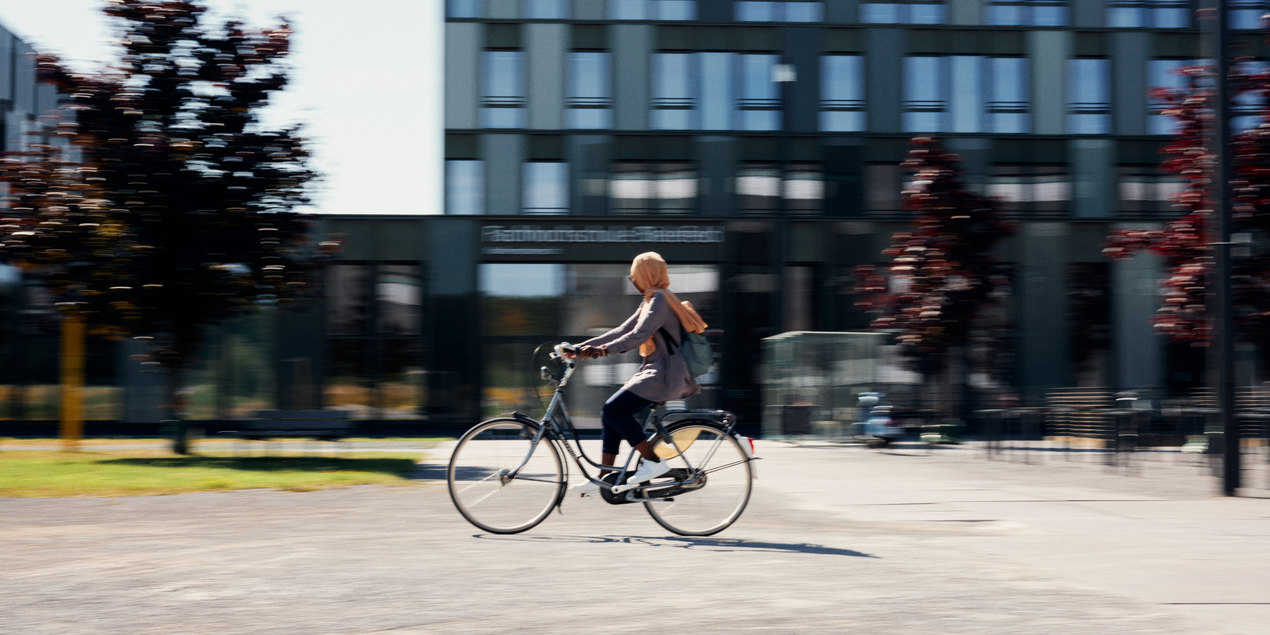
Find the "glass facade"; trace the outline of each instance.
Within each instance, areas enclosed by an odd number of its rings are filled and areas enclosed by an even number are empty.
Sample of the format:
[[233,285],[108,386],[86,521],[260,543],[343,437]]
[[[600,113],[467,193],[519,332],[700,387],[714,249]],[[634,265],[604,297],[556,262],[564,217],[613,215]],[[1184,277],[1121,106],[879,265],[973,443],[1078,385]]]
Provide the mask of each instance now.
[[865,105],[864,58],[860,55],[850,55],[841,54],[821,56],[820,99],[820,130],[836,132],[858,132],[866,129]]
[[693,20],[697,19],[697,0],[608,0],[608,18],[612,20],[650,20],[673,21]]
[[[485,379],[482,389],[482,412],[487,415],[516,410],[527,412],[539,410],[538,395],[549,392],[535,370],[543,361],[543,353],[533,354],[538,345],[563,341],[579,341],[599,335],[624,322],[638,307],[643,298],[628,280],[629,264],[511,264],[492,263],[480,265],[481,333],[485,343]],[[599,407],[639,368],[638,352],[620,353],[584,364],[580,374],[581,381],[571,386],[568,409],[576,426],[598,428]],[[670,265],[670,287],[681,300],[690,301],[708,324],[718,322],[719,275],[717,266]],[[717,376],[706,375],[699,380],[704,392],[688,401],[695,407],[711,407],[717,402]]]
[[1107,134],[1111,133],[1110,60],[1103,58],[1080,58],[1068,60],[1068,103],[1067,130],[1069,134],[1087,135],[1092,134]]
[[484,160],[447,160],[445,165],[446,193],[446,213],[453,215],[472,215],[484,213],[484,190],[485,186],[484,169]]
[[911,1],[909,2],[875,3],[863,3],[859,5],[860,22],[864,24],[946,24],[948,21],[946,5],[942,2],[925,2]]
[[988,2],[985,8],[985,24],[996,26],[1022,26],[1055,27],[1069,25],[1069,12],[1066,0],[1004,0]]
[[524,68],[523,51],[492,50],[484,52],[482,60],[482,76],[481,125],[485,128],[524,128],[526,102],[524,87]]
[[606,129],[612,127],[612,99],[611,56],[610,52],[584,51],[570,53],[568,59],[568,91],[566,117],[566,127],[573,129]]
[[734,4],[735,20],[739,22],[784,22],[805,23],[818,22],[823,19],[823,3],[819,2],[738,0]]
[[959,55],[955,56],[913,56],[904,58],[903,130],[907,132],[1020,133],[1029,132],[1029,111],[1027,59]]
[[527,19],[568,19],[570,12],[570,0],[523,0],[523,17]]
[[522,182],[523,186],[523,214],[554,215],[567,214],[569,206],[569,171],[567,163],[556,161],[531,161],[523,164]]
[[1190,0],[1112,0],[1107,3],[1106,23],[1109,28],[1154,28],[1158,29],[1187,28],[1191,25],[1190,15],[1192,11]]

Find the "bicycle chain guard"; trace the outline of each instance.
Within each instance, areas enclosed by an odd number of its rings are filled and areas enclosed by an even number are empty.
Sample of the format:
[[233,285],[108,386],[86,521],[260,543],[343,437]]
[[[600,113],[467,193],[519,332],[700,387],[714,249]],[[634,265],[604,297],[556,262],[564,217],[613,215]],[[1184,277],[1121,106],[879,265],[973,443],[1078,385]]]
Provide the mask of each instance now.
[[[702,488],[706,483],[706,478],[703,473],[696,482],[671,485],[615,494],[608,488],[600,488],[600,494],[607,503],[616,505],[640,502],[652,498],[656,499],[667,498]],[[672,468],[663,478],[668,477],[675,481],[684,481],[689,479],[691,475],[687,469],[679,468]],[[611,486],[614,484],[618,473],[611,473],[600,479]],[[628,473],[624,475],[620,484],[625,484],[632,473]],[[634,495],[631,500],[627,498],[628,493]]]

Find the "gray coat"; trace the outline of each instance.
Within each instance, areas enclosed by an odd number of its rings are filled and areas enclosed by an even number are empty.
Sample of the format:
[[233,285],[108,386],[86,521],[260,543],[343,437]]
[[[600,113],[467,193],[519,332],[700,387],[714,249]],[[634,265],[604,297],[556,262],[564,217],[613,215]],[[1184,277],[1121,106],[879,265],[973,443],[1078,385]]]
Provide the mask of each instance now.
[[[640,397],[655,402],[684,399],[700,392],[700,386],[691,375],[683,355],[679,353],[678,346],[682,328],[679,319],[664,296],[658,292],[650,301],[642,303],[632,316],[619,326],[583,343],[592,346],[607,345],[609,353],[623,353],[637,348],[651,336],[657,348],[651,355],[645,358],[639,370],[622,388]],[[674,340],[675,354],[671,355],[669,348],[658,329],[663,328]]]

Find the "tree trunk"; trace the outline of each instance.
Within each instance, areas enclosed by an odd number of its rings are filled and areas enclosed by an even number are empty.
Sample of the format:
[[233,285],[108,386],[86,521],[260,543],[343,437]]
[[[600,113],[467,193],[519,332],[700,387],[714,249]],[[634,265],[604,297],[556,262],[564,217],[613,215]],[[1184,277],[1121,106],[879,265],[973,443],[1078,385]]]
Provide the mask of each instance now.
[[190,454],[188,428],[183,416],[180,399],[180,390],[183,378],[183,373],[181,369],[174,367],[168,369],[167,377],[166,398],[164,407],[165,413],[164,427],[172,437],[172,451],[177,454],[184,455]]
[[83,316],[74,313],[65,315],[61,325],[60,409],[59,407],[60,435],[64,451],[76,451],[83,434],[83,398],[85,347],[85,326]]

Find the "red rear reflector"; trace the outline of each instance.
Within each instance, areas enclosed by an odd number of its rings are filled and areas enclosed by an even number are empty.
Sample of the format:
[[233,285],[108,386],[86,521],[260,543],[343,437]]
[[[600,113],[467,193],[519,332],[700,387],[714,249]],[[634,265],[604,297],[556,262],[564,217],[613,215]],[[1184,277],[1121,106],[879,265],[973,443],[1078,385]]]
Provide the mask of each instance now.
[[755,450],[753,440],[752,438],[746,437],[749,443],[752,457],[755,453]]

